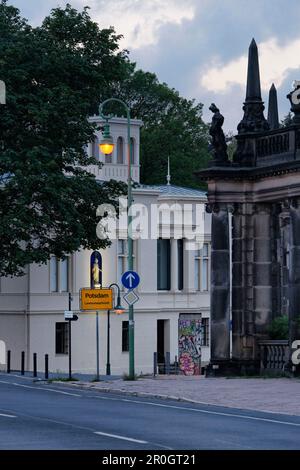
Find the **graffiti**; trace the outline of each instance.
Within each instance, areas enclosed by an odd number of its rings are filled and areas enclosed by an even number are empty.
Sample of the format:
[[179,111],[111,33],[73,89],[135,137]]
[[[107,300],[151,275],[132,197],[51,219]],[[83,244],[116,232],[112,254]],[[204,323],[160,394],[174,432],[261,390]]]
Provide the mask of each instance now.
[[179,318],[179,367],[182,372],[186,375],[200,375],[201,371],[201,331],[202,324],[201,319],[183,319]]

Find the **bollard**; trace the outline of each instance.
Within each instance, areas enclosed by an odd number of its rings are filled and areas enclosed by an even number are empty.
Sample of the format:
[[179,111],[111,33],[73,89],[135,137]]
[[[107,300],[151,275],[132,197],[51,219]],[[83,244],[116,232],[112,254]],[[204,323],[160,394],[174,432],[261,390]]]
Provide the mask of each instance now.
[[25,353],[26,352],[22,351],[21,356],[21,375],[24,375],[25,373]]
[[154,357],[153,366],[153,372],[154,378],[157,374],[157,352],[154,352],[153,359]]
[[166,352],[165,363],[165,372],[168,376],[170,373],[170,352]]
[[45,379],[47,379],[48,381],[49,375],[49,358],[48,354],[45,354]]
[[37,377],[37,353],[33,353],[33,377]]
[[179,374],[178,373],[178,359],[176,355],[175,357],[175,375]]
[[7,373],[10,373],[11,371],[11,352],[9,349],[7,352]]

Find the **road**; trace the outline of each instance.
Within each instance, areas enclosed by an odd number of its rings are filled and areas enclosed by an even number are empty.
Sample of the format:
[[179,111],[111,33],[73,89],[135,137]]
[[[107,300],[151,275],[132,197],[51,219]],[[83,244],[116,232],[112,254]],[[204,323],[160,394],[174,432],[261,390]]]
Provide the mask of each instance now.
[[213,449],[226,450],[276,449],[300,449],[300,417],[233,409],[216,406],[204,406],[169,400],[148,399],[82,390],[69,386],[33,382],[29,379],[0,373],[0,449],[15,450],[42,450],[47,449],[88,450],[93,449],[116,450],[149,450]]

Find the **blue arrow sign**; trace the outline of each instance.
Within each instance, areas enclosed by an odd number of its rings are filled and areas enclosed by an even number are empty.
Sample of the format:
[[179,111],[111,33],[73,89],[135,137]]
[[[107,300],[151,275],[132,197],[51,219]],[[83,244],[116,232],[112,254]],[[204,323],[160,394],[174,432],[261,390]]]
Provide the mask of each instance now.
[[139,285],[140,281],[140,278],[138,274],[134,271],[126,271],[122,276],[121,281],[124,287],[131,290],[135,288]]

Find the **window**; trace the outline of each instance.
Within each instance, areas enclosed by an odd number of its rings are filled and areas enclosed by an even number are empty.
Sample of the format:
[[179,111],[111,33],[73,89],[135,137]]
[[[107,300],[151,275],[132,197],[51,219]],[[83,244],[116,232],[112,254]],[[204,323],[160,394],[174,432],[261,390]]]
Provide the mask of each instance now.
[[122,352],[128,352],[129,350],[129,322],[127,321],[122,321]]
[[91,156],[98,160],[99,160],[99,141],[96,135],[95,138],[93,142],[92,143],[92,154]]
[[111,164],[112,162],[112,153],[110,154],[105,154],[105,163],[107,164]]
[[200,250],[196,250],[195,255],[194,285],[196,290],[205,291],[209,291],[209,244],[205,242]]
[[56,338],[55,348],[56,354],[63,354],[67,355],[69,351],[69,324],[66,322],[60,322],[55,324],[55,328]]
[[123,164],[124,162],[124,141],[122,137],[118,137],[117,142],[117,163],[119,164]]
[[209,318],[202,318],[202,341],[201,345],[204,346],[209,346]]
[[183,290],[184,284],[184,244],[182,239],[178,239],[180,240],[177,240],[178,262],[178,290]]
[[158,239],[157,242],[157,290],[170,290],[171,286],[171,274],[170,267],[171,269],[170,254],[170,239]]
[[71,257],[66,257],[65,259],[61,260],[54,256],[50,257],[50,292],[68,292],[70,289],[70,267]]
[[135,164],[135,141],[133,137],[130,138],[131,148],[131,164]]
[[[120,280],[123,273],[127,271],[128,267],[128,245],[127,240],[119,239],[118,242],[118,259],[117,274],[117,278]],[[133,241],[133,268],[135,271],[136,267],[136,241]],[[122,285],[121,290],[124,290],[124,287]]]
[[60,291],[63,292],[68,292],[69,288],[69,258],[65,258],[64,260],[61,260],[60,265]]
[[58,260],[56,257],[52,256],[50,259],[50,291],[53,292],[58,292]]

